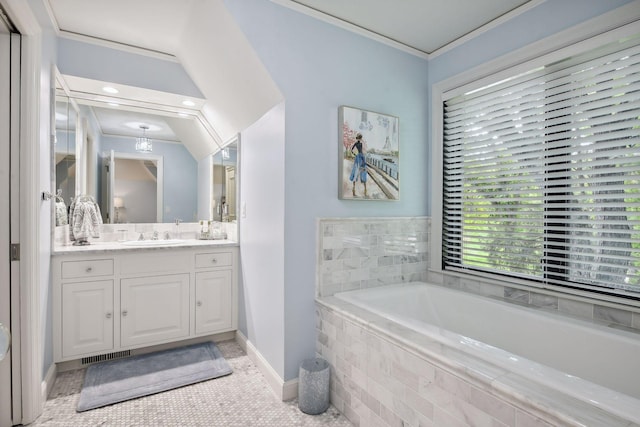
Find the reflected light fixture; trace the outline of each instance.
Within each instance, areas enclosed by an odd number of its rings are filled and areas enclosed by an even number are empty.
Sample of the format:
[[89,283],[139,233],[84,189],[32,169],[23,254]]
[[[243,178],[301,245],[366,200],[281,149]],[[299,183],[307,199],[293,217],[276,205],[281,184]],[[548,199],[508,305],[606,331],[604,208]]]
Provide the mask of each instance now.
[[146,136],[146,131],[150,127],[146,125],[141,125],[139,126],[142,130],[142,136],[136,138],[136,143],[135,147],[136,151],[144,153],[148,153],[152,152],[152,140]]
[[106,86],[102,88],[103,91],[107,93],[114,94],[116,94],[120,92],[115,88],[110,86]]

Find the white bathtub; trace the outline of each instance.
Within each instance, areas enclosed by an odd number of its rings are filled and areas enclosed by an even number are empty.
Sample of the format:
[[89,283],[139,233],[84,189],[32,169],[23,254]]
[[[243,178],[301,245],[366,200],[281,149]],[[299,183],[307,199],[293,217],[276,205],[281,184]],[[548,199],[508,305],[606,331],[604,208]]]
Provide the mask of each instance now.
[[530,308],[425,283],[410,283],[370,289],[338,293],[335,297],[384,317],[421,333],[450,347],[461,349],[466,353],[517,374],[528,380],[547,386],[633,422],[640,423],[640,334],[617,329],[571,318],[540,309]]

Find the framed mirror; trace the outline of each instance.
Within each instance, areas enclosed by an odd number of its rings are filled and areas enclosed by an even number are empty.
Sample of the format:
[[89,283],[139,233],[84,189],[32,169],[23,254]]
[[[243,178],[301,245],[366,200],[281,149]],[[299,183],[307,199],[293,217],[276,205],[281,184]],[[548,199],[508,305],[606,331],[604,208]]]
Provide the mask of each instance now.
[[[61,89],[66,88],[66,99],[61,97],[55,109],[74,108],[74,120],[66,124],[66,134],[56,132],[56,137],[69,142],[65,145],[68,164],[75,158],[75,167],[67,167],[67,174],[75,173],[75,189],[70,186],[61,196],[68,203],[72,195],[85,194],[93,196],[98,202],[104,223],[144,223],[173,222],[177,219],[184,222],[192,222],[203,219],[232,221],[236,219],[237,198],[235,188],[235,169],[237,142],[225,149],[224,160],[221,147],[228,145],[220,143],[215,133],[199,111],[205,100],[189,100],[189,108],[181,96],[64,75],[59,75]],[[211,168],[214,157],[218,166],[225,167],[223,177],[228,181],[216,195],[211,190],[211,174],[200,171]],[[64,175],[62,164],[60,174],[56,172],[54,188],[63,184],[68,177]],[[103,89],[114,88],[120,93],[102,93]],[[219,203],[220,215],[216,218],[213,210]],[[202,211],[201,206],[212,207]],[[234,190],[226,189],[231,185]]]

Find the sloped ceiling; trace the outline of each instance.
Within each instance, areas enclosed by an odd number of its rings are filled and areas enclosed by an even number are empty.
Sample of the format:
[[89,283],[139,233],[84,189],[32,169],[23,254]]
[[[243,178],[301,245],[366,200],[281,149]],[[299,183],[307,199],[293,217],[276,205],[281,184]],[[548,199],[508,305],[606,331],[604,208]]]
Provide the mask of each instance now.
[[[284,98],[221,0],[120,0],[98,1],[74,0],[48,0],[53,17],[63,34],[76,34],[171,55],[177,59],[206,98],[201,112],[215,134],[217,144],[223,144],[253,123]],[[208,150],[196,149],[199,153]]]

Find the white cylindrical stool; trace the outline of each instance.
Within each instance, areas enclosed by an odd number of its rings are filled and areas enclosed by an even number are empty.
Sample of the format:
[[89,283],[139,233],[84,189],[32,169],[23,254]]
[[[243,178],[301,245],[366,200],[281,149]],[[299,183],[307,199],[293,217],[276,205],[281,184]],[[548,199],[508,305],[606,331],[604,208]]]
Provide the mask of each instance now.
[[325,412],[328,408],[330,403],[330,390],[329,386],[330,378],[330,365],[326,360],[319,358],[305,359],[301,364],[299,371],[298,394],[298,405],[300,410],[306,414],[315,415]]

